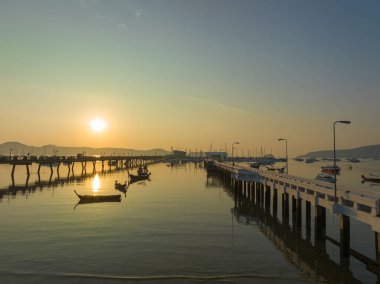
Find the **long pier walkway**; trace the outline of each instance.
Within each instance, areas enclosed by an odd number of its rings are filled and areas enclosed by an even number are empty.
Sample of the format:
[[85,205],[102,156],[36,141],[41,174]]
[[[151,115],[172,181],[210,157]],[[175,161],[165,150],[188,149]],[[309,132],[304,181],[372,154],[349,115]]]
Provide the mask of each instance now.
[[6,156],[0,157],[0,164],[7,164],[12,165],[12,170],[11,175],[13,181],[16,166],[25,166],[27,176],[30,175],[29,165],[30,167],[33,163],[38,165],[37,173],[39,176],[40,172],[41,166],[50,166],[51,176],[53,173],[53,167],[56,167],[57,173],[59,176],[59,170],[61,165],[64,165],[68,167],[68,172],[73,171],[75,163],[80,163],[82,167],[82,172],[86,172],[87,163],[92,163],[94,172],[96,169],[96,162],[101,162],[102,169],[104,169],[106,161],[110,170],[113,167],[134,167],[141,164],[156,162],[160,162],[165,160],[165,156],[81,156],[52,156],[28,157],[30,156],[14,157]]
[[[334,185],[326,182],[313,180],[275,172],[256,169],[244,166],[239,166],[228,163],[214,162],[206,162],[208,168],[213,168],[220,172],[230,186],[235,189],[236,193],[246,197],[258,204],[262,204],[263,208],[268,211],[273,210],[273,216],[277,216],[278,204],[278,199],[282,203],[280,207],[282,211],[282,215],[285,220],[289,219],[290,209],[292,214],[292,222],[295,227],[301,229],[302,225],[302,219],[305,218],[306,228],[306,234],[310,236],[311,224],[311,208],[314,207],[314,233],[315,241],[326,241],[326,209],[332,213],[339,215],[340,235],[340,254],[342,258],[349,258],[350,252],[350,218],[353,218],[371,226],[375,234],[375,240],[377,271],[380,266],[380,193],[359,189],[348,188],[338,185],[336,197],[335,200]],[[302,206],[305,206],[305,210],[302,210]],[[305,216],[301,215],[305,211]]]

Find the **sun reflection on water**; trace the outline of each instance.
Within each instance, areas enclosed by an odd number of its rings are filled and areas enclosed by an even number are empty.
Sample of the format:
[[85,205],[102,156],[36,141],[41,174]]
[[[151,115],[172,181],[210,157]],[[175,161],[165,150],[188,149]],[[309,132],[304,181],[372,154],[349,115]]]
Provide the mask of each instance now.
[[97,173],[92,182],[92,191],[95,193],[99,191],[100,185],[100,181],[99,176]]

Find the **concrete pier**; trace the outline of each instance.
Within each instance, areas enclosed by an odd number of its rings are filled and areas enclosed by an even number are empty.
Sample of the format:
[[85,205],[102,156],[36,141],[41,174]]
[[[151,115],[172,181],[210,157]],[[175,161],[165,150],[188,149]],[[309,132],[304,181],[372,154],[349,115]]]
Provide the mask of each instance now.
[[[377,259],[376,257],[377,268],[373,268],[372,262],[358,253],[354,253],[354,256],[364,260],[371,265],[370,268],[380,274],[380,192],[370,191],[340,187],[337,192],[337,198],[335,201],[334,194],[333,185],[325,182],[318,181],[277,173],[240,166],[236,166],[226,163],[214,162],[214,167],[223,175],[229,176],[233,182],[253,182],[252,186],[253,204],[268,213],[272,206],[273,217],[277,217],[277,208],[278,192],[281,192],[282,224],[287,225],[291,221],[293,229],[298,235],[302,235],[302,222],[305,217],[305,232],[306,240],[311,241],[312,225],[312,208],[314,208],[314,241],[317,247],[321,250],[325,250],[326,234],[326,211],[328,210],[333,214],[337,214],[339,218],[340,241],[338,243],[340,250],[341,263],[347,265],[350,257],[353,251],[350,247],[350,217],[369,225],[375,233]],[[305,204],[305,215],[303,218],[302,204]],[[292,220],[288,220],[290,216],[290,201]]]

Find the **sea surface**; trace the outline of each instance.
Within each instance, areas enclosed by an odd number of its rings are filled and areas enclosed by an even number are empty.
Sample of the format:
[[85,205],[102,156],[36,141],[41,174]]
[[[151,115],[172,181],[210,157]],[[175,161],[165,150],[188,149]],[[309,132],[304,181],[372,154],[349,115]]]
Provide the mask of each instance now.
[[[31,167],[31,176],[27,182],[25,166],[16,166],[14,183],[17,187],[11,187],[11,166],[0,164],[0,283],[133,283],[138,281],[142,283],[308,283],[318,281],[336,283],[342,283],[343,276],[346,283],[375,283],[377,278],[363,263],[352,257],[345,263],[340,263],[339,247],[327,241],[322,253],[303,233],[299,238],[293,237],[292,225],[282,225],[280,213],[278,219],[254,206],[246,208],[238,205],[231,191],[215,173],[208,173],[201,165],[193,163],[171,166],[161,163],[148,166],[152,174],[150,180],[131,184],[125,194],[114,189],[115,180],[122,182],[128,177],[126,169],[101,172],[101,164],[96,165],[97,171],[92,173],[92,165],[87,166],[85,175],[82,179],[80,165],[76,165],[74,171],[75,179],[67,179],[68,169],[61,165],[59,178],[55,169],[50,179],[50,167],[42,168],[40,178],[41,186],[35,186],[38,179],[36,166]],[[366,160],[348,167],[348,162],[341,162],[342,173],[338,178],[338,185],[363,188],[379,192],[380,185],[361,183],[360,174],[365,173],[380,174],[380,161]],[[374,233],[368,225],[351,220],[351,247],[369,258],[376,259]],[[321,166],[330,162],[307,163],[290,161],[289,174],[311,178],[315,177]],[[122,194],[122,202],[79,204],[74,190],[81,194]],[[327,213],[327,235],[333,239],[339,240],[339,218]]]

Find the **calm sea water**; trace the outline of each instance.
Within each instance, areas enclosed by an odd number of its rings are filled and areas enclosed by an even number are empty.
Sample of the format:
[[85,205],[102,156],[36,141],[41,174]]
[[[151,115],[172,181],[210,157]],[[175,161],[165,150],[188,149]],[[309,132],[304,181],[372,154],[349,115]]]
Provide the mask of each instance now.
[[[0,186],[2,194],[0,201],[0,283],[97,283],[142,281],[146,283],[166,282],[171,283],[283,283],[306,282],[325,279],[335,282],[329,275],[348,273],[350,279],[369,283],[376,282],[376,277],[366,269],[365,265],[351,257],[349,265],[344,266],[339,263],[339,248],[327,241],[325,254],[316,254],[311,245],[301,235],[301,240],[294,242],[291,229],[271,218],[268,214],[252,207],[246,212],[242,206],[239,210],[231,193],[215,176],[211,176],[201,167],[191,164],[169,168],[164,164],[148,166],[152,174],[151,181],[132,184],[120,203],[77,204],[78,198],[74,193],[74,189],[83,194],[116,194],[113,184],[115,180],[124,181],[127,177],[126,170],[95,174],[85,179],[69,182],[56,183],[40,188],[9,192],[11,166],[0,165]],[[352,220],[351,227],[351,247],[374,259],[374,234],[368,226]],[[360,175],[364,172],[380,172],[379,161],[367,161],[353,166],[353,170],[343,168],[339,182],[352,187],[359,186],[380,191],[378,186],[360,183]],[[319,170],[319,163],[309,165],[291,161],[289,173],[313,178]],[[338,218],[327,214],[327,234],[339,241]],[[330,271],[313,271],[312,266],[318,259],[324,264],[331,260]],[[25,184],[25,167],[17,167],[15,181],[17,185]],[[36,168],[32,167],[29,186],[37,181]],[[41,171],[41,180],[49,181],[50,168]],[[66,179],[67,171],[63,166],[60,171],[62,181]],[[295,260],[294,246],[299,247],[298,264]],[[279,232],[283,239],[277,237],[271,232]],[[51,180],[58,178],[55,171]],[[74,173],[80,175],[79,166]],[[92,171],[91,165],[86,172]]]

